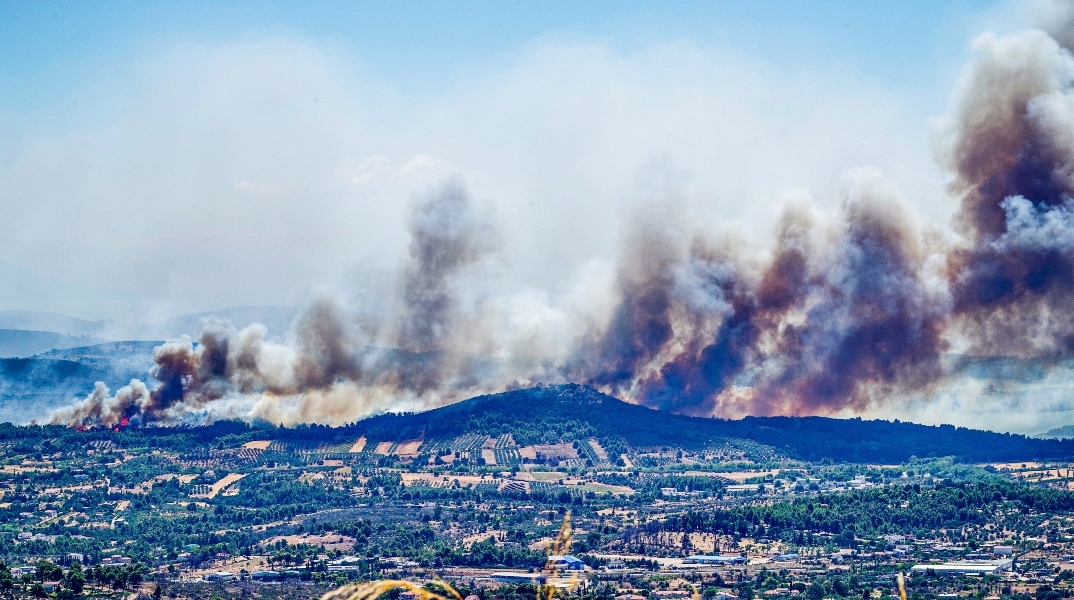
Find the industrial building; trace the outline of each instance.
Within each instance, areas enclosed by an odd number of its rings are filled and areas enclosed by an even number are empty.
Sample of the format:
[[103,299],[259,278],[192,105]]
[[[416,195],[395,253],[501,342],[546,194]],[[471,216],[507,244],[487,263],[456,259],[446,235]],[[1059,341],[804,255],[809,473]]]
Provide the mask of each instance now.
[[1012,568],[1014,563],[1011,559],[1005,560],[981,561],[957,561],[938,564],[930,564],[916,565],[910,569],[914,572],[933,572],[937,574],[964,575],[968,574],[983,575],[997,575]]
[[582,560],[570,555],[553,555],[547,557],[545,568],[560,571],[581,571],[585,569],[585,564]]
[[237,580],[237,576],[231,572],[225,571],[220,571],[206,574],[203,578],[207,581],[220,583]]

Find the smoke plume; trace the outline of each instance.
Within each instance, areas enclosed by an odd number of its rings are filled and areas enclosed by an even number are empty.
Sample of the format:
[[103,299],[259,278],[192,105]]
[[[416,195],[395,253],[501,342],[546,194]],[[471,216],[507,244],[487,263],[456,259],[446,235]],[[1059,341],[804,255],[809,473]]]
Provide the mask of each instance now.
[[[573,377],[652,406],[705,415],[858,413],[885,403],[926,394],[951,374],[941,358],[956,343],[970,354],[1065,358],[1074,352],[1074,66],[1069,49],[1074,12],[1069,5],[1052,5],[1046,33],[1034,30],[1003,38],[985,34],[974,43],[977,56],[965,74],[946,138],[946,160],[952,173],[951,194],[960,202],[954,229],[962,238],[946,246],[917,226],[901,199],[876,176],[858,173],[848,186],[840,216],[826,219],[799,207],[784,213],[771,257],[756,270],[744,259],[711,251],[712,240],[695,241],[686,252],[646,233],[636,236],[632,244],[653,253],[623,269],[619,286],[621,300],[605,332],[583,346],[581,363],[593,368],[573,372]],[[706,297],[708,302],[687,302],[688,297]]]
[[[297,320],[288,342],[271,341],[259,325],[239,331],[220,321],[205,323],[197,339],[166,343],[155,352],[154,390],[135,380],[112,396],[102,383],[82,403],[54,414],[53,421],[79,426],[166,420],[202,408],[281,422],[340,422],[387,409],[422,409],[513,386],[568,381],[584,383],[632,401],[667,410],[698,415],[850,414],[920,398],[950,383],[958,365],[949,355],[1016,356],[1054,361],[1074,355],[1074,56],[1074,10],[1070,4],[1040,4],[1041,28],[1005,37],[986,34],[974,41],[975,56],[957,88],[955,106],[943,129],[943,159],[950,172],[950,195],[959,204],[951,234],[921,225],[903,197],[878,173],[862,168],[847,175],[840,209],[831,215],[799,201],[783,210],[772,249],[758,254],[739,238],[701,233],[676,212],[657,205],[642,214],[626,239],[608,312],[583,311],[526,296],[466,299],[463,290],[498,247],[498,233],[459,182],[449,183],[416,206],[409,221],[410,244],[392,314],[356,315],[328,300],[313,303]],[[539,334],[511,335],[523,325],[560,342],[548,342]],[[504,307],[526,307],[524,318]]]
[[604,333],[583,345],[572,377],[658,408],[698,414],[814,414],[863,409],[892,392],[910,387],[918,390],[940,378],[939,359],[947,347],[942,335],[950,304],[942,285],[936,287],[922,236],[909,218],[900,198],[873,173],[857,173],[849,186],[839,220],[824,219],[806,206],[787,209],[779,225],[777,245],[769,261],[756,265],[739,257],[732,245],[708,239],[695,239],[686,246],[646,229],[638,233],[630,246],[645,251],[623,271],[619,286],[620,302]]
[[1024,356],[1069,354],[1074,347],[1074,297],[1074,255],[1071,251],[1071,192],[1074,188],[1074,98],[1071,86],[1074,81],[1074,62],[1069,51],[1041,32],[1034,30],[1003,39],[985,35],[975,43],[979,57],[968,73],[949,153],[949,163],[955,177],[951,189],[961,200],[956,225],[966,244],[951,253],[950,273],[955,314],[975,353],[1009,353]]
[[415,207],[410,224],[410,260],[404,267],[397,329],[362,326],[375,320],[349,314],[331,299],[315,300],[295,321],[292,338],[287,343],[267,339],[267,328],[257,323],[238,331],[227,322],[214,320],[202,322],[196,343],[187,337],[159,346],[154,353],[155,365],[150,373],[159,383],[151,392],[137,379],[112,396],[102,383],[81,403],[55,413],[51,421],[79,426],[106,426],[163,421],[212,406],[221,413],[264,418],[277,422],[343,422],[407,401],[418,407],[459,398],[466,390],[483,389],[487,361],[454,353],[452,343],[459,333],[461,317],[455,278],[490,254],[496,246],[496,233],[476,210],[463,186],[451,181]]
[[404,312],[397,343],[400,348],[417,351],[443,350],[453,333],[459,316],[456,296],[452,287],[458,274],[487,256],[495,247],[497,234],[487,221],[480,218],[471,207],[465,190],[460,183],[454,181],[433,198],[417,207],[410,219],[409,230],[411,237],[409,252],[411,260],[405,272],[403,290]]

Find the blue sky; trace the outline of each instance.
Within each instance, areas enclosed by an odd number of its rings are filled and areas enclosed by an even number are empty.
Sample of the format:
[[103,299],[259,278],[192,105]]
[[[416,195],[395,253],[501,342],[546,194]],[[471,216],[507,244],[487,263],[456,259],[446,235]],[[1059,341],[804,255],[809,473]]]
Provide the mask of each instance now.
[[1006,4],[985,1],[823,2],[762,1],[594,2],[537,1],[526,2],[476,0],[465,2],[402,1],[398,2],[0,2],[0,97],[6,109],[19,111],[62,106],[65,101],[104,79],[122,77],[133,61],[188,41],[214,43],[259,36],[293,37],[345,50],[379,77],[405,91],[417,93],[450,85],[453,77],[507,61],[535,40],[552,36],[597,39],[626,50],[655,41],[684,38],[702,44],[722,44],[764,60],[803,69],[832,64],[855,70],[891,85],[915,91],[936,108],[945,96],[950,77],[965,60],[968,39],[984,24],[1009,11]]

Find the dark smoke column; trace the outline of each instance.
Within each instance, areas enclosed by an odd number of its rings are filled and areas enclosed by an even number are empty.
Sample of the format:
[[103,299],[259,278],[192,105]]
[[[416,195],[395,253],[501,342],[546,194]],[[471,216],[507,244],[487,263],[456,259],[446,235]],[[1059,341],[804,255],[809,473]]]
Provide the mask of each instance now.
[[767,261],[755,262],[729,241],[696,237],[687,245],[677,245],[649,223],[631,241],[619,284],[620,301],[607,328],[588,343],[588,351],[572,373],[588,383],[652,407],[690,414],[736,416],[747,414],[833,414],[883,405],[890,398],[925,389],[941,378],[940,357],[946,346],[943,334],[950,306],[945,284],[931,276],[921,235],[898,194],[875,173],[865,170],[849,177],[842,212],[833,221],[804,206],[787,209],[780,223],[775,252]]
[[[1074,214],[1071,202],[1074,182],[1074,63],[1068,50],[1040,31],[1030,31],[1004,38],[985,34],[975,44],[977,57],[966,74],[950,141],[949,161],[956,178],[951,188],[961,201],[956,226],[965,243],[950,255],[950,275],[960,332],[969,340],[972,353],[1059,357],[1074,352]],[[1070,35],[1069,21],[1059,27]]]
[[410,233],[409,261],[403,273],[402,302],[403,309],[396,342],[398,348],[421,353],[433,353],[430,360],[403,366],[398,373],[399,387],[421,394],[440,387],[458,366],[452,363],[459,358],[447,355],[454,350],[452,341],[457,336],[460,316],[457,283],[457,278],[494,251],[499,243],[498,233],[491,223],[476,211],[465,187],[459,180],[446,184],[415,207],[408,224]]
[[453,285],[457,276],[492,252],[498,242],[496,231],[476,213],[466,190],[460,182],[454,182],[446,185],[416,207],[409,221],[411,240],[409,247],[410,261],[404,273],[402,296],[404,310],[398,337],[398,347],[417,352],[445,350],[455,331],[458,315],[458,300]]

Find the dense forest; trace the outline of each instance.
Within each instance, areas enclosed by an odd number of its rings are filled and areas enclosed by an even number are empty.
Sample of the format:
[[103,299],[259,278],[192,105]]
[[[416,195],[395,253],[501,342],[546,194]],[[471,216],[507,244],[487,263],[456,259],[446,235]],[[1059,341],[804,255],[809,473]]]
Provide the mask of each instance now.
[[800,498],[791,501],[745,505],[705,512],[689,511],[663,521],[654,521],[641,527],[645,532],[668,531],[698,532],[746,537],[776,539],[798,544],[815,543],[811,536],[823,536],[840,547],[856,547],[858,538],[892,533],[934,537],[942,530],[954,542],[988,542],[984,525],[997,522],[1011,530],[1049,534],[1035,531],[1034,517],[1074,510],[1074,493],[1057,489],[1035,487],[999,480],[986,482],[944,482],[937,486],[901,485]]

